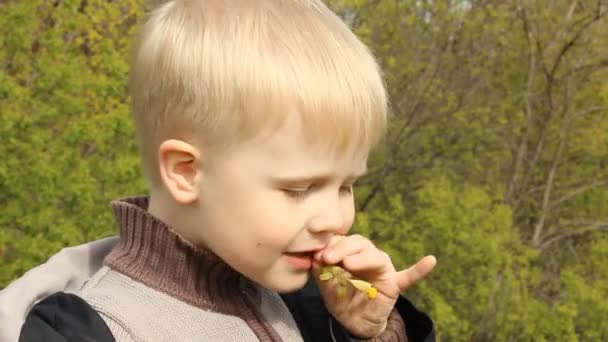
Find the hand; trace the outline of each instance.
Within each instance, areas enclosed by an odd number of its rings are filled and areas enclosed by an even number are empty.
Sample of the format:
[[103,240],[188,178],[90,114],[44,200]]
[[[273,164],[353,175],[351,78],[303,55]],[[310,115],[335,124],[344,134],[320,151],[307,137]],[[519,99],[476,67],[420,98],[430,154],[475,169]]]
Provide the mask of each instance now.
[[[401,292],[429,274],[436,264],[436,259],[432,256],[427,256],[423,258],[410,268],[400,271],[396,270],[388,254],[380,250],[369,240],[359,235],[334,236],[328,246],[314,255],[313,276],[317,282],[328,310],[352,335],[362,338],[370,338],[378,336],[385,330],[388,319]],[[339,265],[355,277],[371,283],[377,290],[377,297],[371,300],[366,293],[357,290],[349,285],[343,296],[338,296],[336,289],[336,278],[324,282],[319,279],[320,268],[326,265]]]

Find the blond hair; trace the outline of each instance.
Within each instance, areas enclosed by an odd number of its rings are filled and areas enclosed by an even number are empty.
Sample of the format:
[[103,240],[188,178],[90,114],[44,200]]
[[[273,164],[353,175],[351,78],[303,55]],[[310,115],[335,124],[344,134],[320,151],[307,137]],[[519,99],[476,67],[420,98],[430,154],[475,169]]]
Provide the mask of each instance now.
[[153,10],[142,28],[134,49],[130,84],[134,118],[140,146],[144,175],[154,185],[159,181],[157,150],[162,141],[173,138],[200,143],[206,148],[219,149],[251,139],[265,129],[279,127],[287,115],[300,114],[307,141],[334,153],[342,153],[349,149],[368,150],[381,139],[385,129],[387,109],[385,89],[378,66],[370,52],[337,16],[320,1],[312,0],[172,0]]

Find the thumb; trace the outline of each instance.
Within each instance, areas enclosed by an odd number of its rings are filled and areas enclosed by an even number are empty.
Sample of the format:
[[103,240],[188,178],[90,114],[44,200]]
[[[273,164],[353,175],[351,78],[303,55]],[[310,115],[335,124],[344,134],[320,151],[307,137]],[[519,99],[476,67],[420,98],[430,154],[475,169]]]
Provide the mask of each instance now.
[[397,272],[396,278],[397,284],[400,290],[403,291],[405,290],[420,280],[424,278],[432,271],[435,266],[437,262],[435,256],[429,255],[421,259],[414,265],[407,269]]

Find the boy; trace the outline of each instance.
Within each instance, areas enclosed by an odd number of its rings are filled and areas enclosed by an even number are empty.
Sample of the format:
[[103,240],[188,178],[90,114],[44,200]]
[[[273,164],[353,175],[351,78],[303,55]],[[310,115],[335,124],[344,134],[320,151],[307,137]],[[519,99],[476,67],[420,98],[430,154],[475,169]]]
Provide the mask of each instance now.
[[[397,273],[389,257],[362,236],[346,235],[354,220],[353,182],[365,172],[368,152],[381,139],[386,123],[386,96],[378,67],[369,51],[325,4],[315,0],[172,0],[155,9],[143,27],[135,48],[131,71],[131,95],[144,175],[150,187],[150,196],[112,202],[121,236],[101,267],[75,294],[58,293],[39,303],[29,315],[21,331],[20,341],[49,341],[49,335],[96,341],[279,341],[371,339],[381,341],[402,341],[431,335],[430,322],[399,297],[399,293],[430,272],[436,261],[430,256],[409,269]],[[370,283],[379,291],[375,300],[349,286],[345,298],[337,298],[335,281],[319,281],[320,266],[337,264]]]

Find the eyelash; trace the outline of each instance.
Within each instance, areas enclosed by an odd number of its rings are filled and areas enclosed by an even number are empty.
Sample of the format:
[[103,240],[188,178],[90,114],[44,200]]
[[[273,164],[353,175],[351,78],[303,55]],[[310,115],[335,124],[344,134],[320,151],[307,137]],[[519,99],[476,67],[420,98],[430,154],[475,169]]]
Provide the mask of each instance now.
[[[306,197],[315,187],[313,186],[308,187],[308,188],[301,190],[286,189],[282,189],[282,190],[289,198],[297,200],[300,200]],[[341,194],[350,195],[353,193],[353,185],[348,185],[350,186],[343,186],[339,189]]]

